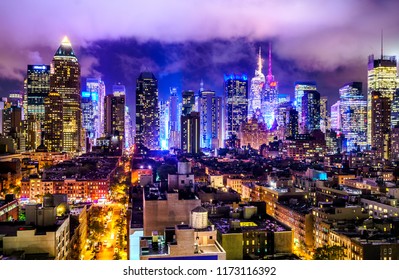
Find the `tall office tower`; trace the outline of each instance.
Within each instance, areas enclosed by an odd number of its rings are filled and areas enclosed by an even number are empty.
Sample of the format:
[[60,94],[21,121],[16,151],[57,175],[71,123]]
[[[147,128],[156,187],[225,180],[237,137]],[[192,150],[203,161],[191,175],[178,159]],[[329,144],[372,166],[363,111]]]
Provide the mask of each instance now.
[[169,127],[170,109],[170,105],[169,100],[167,101],[161,101],[159,102],[160,116],[160,142],[161,148],[162,150],[166,150],[170,147],[168,147],[169,133]]
[[[391,119],[391,126],[394,127],[398,125],[399,125],[399,88],[395,91],[393,98],[392,104]],[[399,84],[397,85],[399,86]]]
[[261,48],[259,48],[258,59],[257,64],[258,68],[255,71],[255,76],[251,80],[250,91],[248,95],[248,114],[247,118],[250,119],[252,118],[254,114],[258,116],[256,117],[264,121],[261,110],[262,108],[262,101],[264,90],[265,82],[266,82],[264,74],[262,72],[262,67]]
[[266,81],[264,89],[264,94],[262,102],[262,114],[266,124],[269,129],[271,128],[275,120],[275,111],[278,104],[278,83],[275,79],[274,75],[272,73],[272,66],[271,47],[271,43],[269,43],[269,50],[268,73],[266,76]]
[[247,122],[248,112],[248,79],[246,75],[236,75],[232,74],[230,75],[225,75],[224,78],[225,100],[226,111],[225,116],[225,129],[226,133],[225,137],[229,139],[234,135],[238,136],[239,129],[242,123]]
[[200,116],[199,112],[192,111],[189,114],[181,116],[181,148],[184,153],[188,153],[195,154],[200,152]]
[[206,148],[214,149],[219,147],[219,143],[221,120],[220,116],[221,106],[221,98],[216,96],[214,91],[205,90],[201,92],[200,110],[201,126],[201,147]]
[[[369,145],[372,145],[372,138],[374,137],[371,133],[372,129],[371,128],[371,118],[372,112],[371,108],[372,98],[372,92],[376,91],[380,92],[382,97],[387,97],[392,103],[394,94],[398,86],[397,77],[398,79],[397,66],[397,61],[395,56],[384,56],[382,50],[380,59],[375,59],[374,55],[369,55],[368,66],[368,88],[367,92],[368,112],[368,134],[367,141]],[[391,127],[393,124],[391,121]],[[388,118],[391,119],[391,116]]]
[[50,92],[45,99],[45,105],[44,138],[44,143],[48,151],[53,152],[58,152],[63,151],[63,111],[63,99],[60,93],[56,92]]
[[99,78],[86,78],[86,91],[90,94],[92,98],[93,114],[92,119],[93,117],[93,140],[103,136],[104,132],[104,112],[105,114],[104,104],[106,92],[105,83]]
[[94,92],[83,91],[82,94],[81,100],[82,120],[82,125],[86,132],[86,138],[88,138],[91,143],[95,143],[96,136],[95,119],[95,115],[99,113],[95,109],[95,104],[94,104],[98,98],[98,94],[97,96]]
[[0,132],[1,136],[5,137],[11,140],[11,138],[16,152],[25,152],[25,140],[22,132],[23,128],[22,111],[22,106],[15,103],[9,98],[3,98],[0,102]]
[[331,130],[337,131],[341,131],[341,109],[340,105],[341,101],[339,100],[331,106]]
[[133,125],[131,116],[130,111],[128,106],[125,106],[125,148],[129,148],[134,145],[133,138]]
[[276,119],[278,127],[283,127],[286,125],[287,121],[287,116],[288,112],[292,107],[292,106],[291,102],[285,102],[278,105],[276,111]]
[[339,110],[341,118],[341,130],[347,140],[347,150],[350,151],[359,149],[364,150],[367,146],[367,102],[362,93],[362,82],[353,82],[345,85],[339,89],[340,97],[340,106]]
[[296,109],[294,108],[290,108],[288,111],[286,119],[286,137],[293,137],[299,133],[298,126],[298,113]]
[[326,130],[329,129],[328,124],[328,115],[327,98],[326,96],[322,96],[320,99],[320,128],[323,133],[326,133]]
[[179,103],[177,93],[177,89],[176,87],[172,87],[171,89],[170,87],[169,110],[169,131],[168,148],[180,148],[180,119],[181,111],[179,108]]
[[374,90],[371,94],[371,135],[373,136],[371,140],[371,147],[376,150],[376,155],[378,159],[389,159],[390,137],[390,131],[391,125],[390,121],[391,109],[391,101],[389,96],[384,97],[382,93],[375,91]]
[[118,139],[118,147],[122,150],[125,146],[125,110],[126,102],[125,87],[119,84],[113,86],[113,93],[106,96],[104,104],[105,109],[104,128],[104,133],[106,136],[115,137]]
[[62,96],[63,116],[63,151],[70,152],[79,152],[83,149],[81,148],[82,140],[81,101],[80,78],[80,66],[77,58],[67,37],[65,37],[55,54],[51,64],[50,85],[50,92],[57,92]]
[[158,82],[152,72],[142,72],[139,76],[136,82],[136,136],[135,143],[138,145],[143,145],[149,149],[160,149],[159,140],[159,132],[160,130],[158,100]]
[[25,112],[26,116],[26,134],[27,138],[26,147],[27,150],[35,150],[40,144],[41,135],[45,112],[44,105],[44,99],[47,97],[50,90],[50,65],[28,65],[27,68],[26,91],[27,107]]
[[183,99],[182,106],[182,115],[187,115],[191,113],[192,111],[196,111],[195,104],[195,96],[194,91],[190,90],[187,90],[182,92],[182,101]]
[[304,133],[303,129],[302,118],[302,99],[305,90],[317,90],[317,87],[315,82],[295,82],[295,96],[294,105],[298,113],[298,121],[299,121],[298,125],[299,129],[299,133]]
[[320,128],[320,93],[316,91],[312,90],[305,90],[302,99],[302,123],[304,126],[304,131],[308,133],[310,133],[315,130]]

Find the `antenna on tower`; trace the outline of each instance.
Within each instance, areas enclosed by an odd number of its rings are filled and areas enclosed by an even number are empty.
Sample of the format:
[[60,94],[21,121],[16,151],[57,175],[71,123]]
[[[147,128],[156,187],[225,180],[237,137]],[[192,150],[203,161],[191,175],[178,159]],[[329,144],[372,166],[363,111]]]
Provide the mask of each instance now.
[[268,76],[272,76],[272,46],[270,41],[269,44],[269,52],[268,56],[269,54],[268,61]]
[[258,72],[261,73],[262,71],[262,64],[261,51],[261,47],[259,47],[258,58]]
[[381,29],[381,62],[383,59],[383,29]]

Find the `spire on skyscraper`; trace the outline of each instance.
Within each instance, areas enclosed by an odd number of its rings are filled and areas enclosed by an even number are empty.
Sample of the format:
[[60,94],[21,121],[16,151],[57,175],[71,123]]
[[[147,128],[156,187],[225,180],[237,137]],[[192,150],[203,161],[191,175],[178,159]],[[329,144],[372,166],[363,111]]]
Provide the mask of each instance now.
[[261,73],[262,73],[262,65],[263,67],[262,63],[261,52],[261,47],[259,47],[258,58],[258,72]]
[[75,54],[72,48],[71,42],[69,40],[67,36],[65,36],[61,42],[61,43],[58,49],[55,54],[55,56],[69,56],[74,57],[76,58]]
[[271,46],[271,42],[269,42],[269,49],[268,66],[268,71],[267,80],[269,81],[273,80],[272,69],[272,59]]

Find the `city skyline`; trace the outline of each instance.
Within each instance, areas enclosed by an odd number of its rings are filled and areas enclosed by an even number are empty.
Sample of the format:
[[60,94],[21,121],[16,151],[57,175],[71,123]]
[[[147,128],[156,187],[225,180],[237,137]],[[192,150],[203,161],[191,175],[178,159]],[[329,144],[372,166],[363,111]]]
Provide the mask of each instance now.
[[[88,11],[107,7],[105,3],[87,3],[66,8],[65,13],[75,11],[80,29],[70,18],[56,9],[52,15],[46,14],[52,5],[44,7],[45,0],[35,3],[37,15],[46,15],[55,22],[51,25],[29,31],[40,23],[33,21],[28,27],[8,15],[2,16],[9,29],[0,31],[1,36],[8,39],[1,45],[0,80],[0,96],[6,96],[10,90],[22,88],[27,64],[50,63],[53,50],[64,35],[69,37],[82,64],[82,78],[101,77],[108,86],[120,82],[126,85],[128,106],[134,105],[135,79],[142,70],[152,71],[159,81],[160,99],[166,101],[170,87],[177,87],[180,95],[183,90],[198,90],[202,78],[206,89],[213,90],[220,96],[223,92],[223,74],[230,73],[247,74],[250,79],[256,66],[258,48],[267,49],[269,41],[273,43],[273,73],[278,81],[280,92],[293,95],[295,80],[316,80],[322,96],[327,95],[331,106],[339,97],[338,89],[349,81],[360,81],[365,84],[367,76],[367,57],[371,54],[380,55],[380,31],[384,28],[384,54],[398,55],[396,19],[393,12],[398,4],[391,1],[341,1],[328,1],[325,7],[318,7],[314,1],[303,1],[299,4],[285,5],[253,1],[245,5],[245,10],[241,15],[244,20],[242,24],[234,21],[234,16],[239,14],[243,4],[237,2],[227,12],[223,7],[224,2],[200,3],[197,8],[210,21],[204,26],[201,15],[195,17],[184,27],[178,23],[193,12],[190,2],[178,5],[173,1],[167,4],[154,2],[137,6],[137,10],[142,11],[150,5],[154,8],[154,15],[163,9],[170,11],[153,22],[148,22],[149,14],[145,12],[143,17],[135,17],[131,14],[127,14],[122,9],[113,7],[109,10],[111,15],[99,23],[99,16]],[[111,21],[117,16],[125,16],[126,22],[116,26]],[[270,10],[277,11],[270,17],[264,17],[256,9],[264,10],[266,14]],[[2,4],[2,12],[11,9],[13,4]],[[313,18],[304,20],[301,14],[310,13]],[[26,14],[22,23],[29,22],[31,16]],[[158,28],[160,24],[167,27],[168,33]],[[121,0],[122,7],[128,5]],[[268,62],[263,54],[263,62]],[[173,16],[181,20],[174,21]]]

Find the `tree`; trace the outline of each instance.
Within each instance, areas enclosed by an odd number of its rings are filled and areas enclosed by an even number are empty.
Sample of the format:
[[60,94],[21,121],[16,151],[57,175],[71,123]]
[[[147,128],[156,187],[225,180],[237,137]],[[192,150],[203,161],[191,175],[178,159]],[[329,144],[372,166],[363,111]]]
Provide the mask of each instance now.
[[316,249],[313,258],[315,260],[341,260],[345,257],[344,250],[342,247],[335,245],[331,246],[327,245],[322,246],[324,247],[320,247]]

